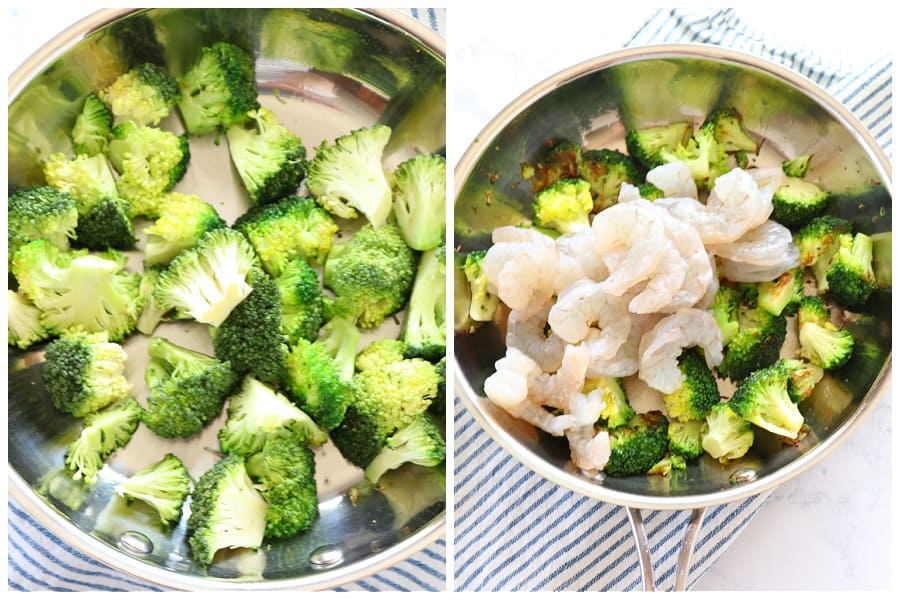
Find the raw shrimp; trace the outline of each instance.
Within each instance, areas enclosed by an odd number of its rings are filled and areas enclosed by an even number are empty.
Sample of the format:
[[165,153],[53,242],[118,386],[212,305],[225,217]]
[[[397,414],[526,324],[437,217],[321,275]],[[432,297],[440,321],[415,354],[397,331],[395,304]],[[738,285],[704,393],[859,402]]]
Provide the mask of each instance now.
[[788,255],[795,254],[799,265],[799,252],[793,243],[791,231],[786,227],[774,221],[769,220],[752,229],[733,242],[726,244],[709,245],[709,251],[713,254],[730,261],[762,266],[785,262]]
[[647,172],[646,181],[661,189],[665,197],[688,197],[694,199],[698,199],[698,190],[690,170],[683,162],[675,161],[656,167]]
[[596,346],[596,355],[592,351],[591,360],[587,373],[588,379],[600,376],[622,377],[636,373],[639,365],[639,343],[646,329],[653,326],[662,316],[655,314],[649,315],[632,315],[630,329],[626,340],[615,352],[611,357],[600,356],[606,353],[606,348],[594,343],[593,332],[589,334],[584,343],[593,350]]
[[602,388],[597,388],[588,392],[587,394],[579,393],[574,396],[570,404],[570,412],[576,419],[576,425],[592,425],[598,421],[602,411],[605,407],[604,392]]
[[709,311],[691,308],[682,310],[663,318],[641,338],[639,349],[639,376],[650,386],[664,393],[672,393],[683,383],[684,377],[678,366],[677,360],[684,349],[696,346],[703,347],[707,364],[712,367],[722,362],[722,341],[721,332],[715,320]]
[[771,265],[756,265],[736,262],[725,259],[719,260],[719,275],[734,282],[747,282],[752,283],[775,280],[787,271],[799,265],[799,260],[795,253],[785,257],[784,262]]
[[626,248],[626,254],[616,270],[600,284],[602,290],[615,295],[621,295],[634,285],[646,279],[654,270],[662,258],[665,247],[665,232],[658,212],[653,209],[653,204],[644,200],[636,200],[630,202],[614,205],[597,214],[592,224],[595,252],[600,255],[619,248]]
[[594,245],[593,234],[590,229],[586,228],[572,233],[564,234],[556,239],[556,246],[560,254],[559,271],[556,282],[557,291],[561,290],[577,280],[586,278],[596,281],[602,281],[609,275],[609,271],[601,258],[594,253]]
[[553,238],[535,229],[512,226],[503,226],[494,230],[492,234],[492,240],[494,244],[505,243],[518,243],[533,244],[545,247],[554,247],[555,245]]
[[696,229],[669,215],[664,222],[667,233],[687,265],[682,286],[674,295],[671,302],[659,308],[659,312],[673,312],[696,305],[704,296],[714,281],[717,286],[714,260],[707,251]]
[[548,337],[545,332],[548,315],[552,305],[548,303],[535,312],[511,311],[507,321],[506,344],[508,348],[516,348],[537,363],[542,371],[553,372],[557,370],[561,364],[565,347],[565,341],[553,331]]
[[495,362],[495,372],[486,378],[484,385],[484,392],[488,399],[507,410],[513,406],[525,402],[528,395],[529,381],[541,373],[539,366],[529,357],[514,347],[508,347],[504,357]]
[[657,312],[670,303],[681,288],[685,280],[688,264],[676,248],[672,240],[666,237],[663,256],[644,288],[628,303],[628,308],[631,312],[643,314]]
[[555,303],[550,310],[547,321],[553,332],[569,343],[575,344],[582,341],[587,335],[593,323],[597,323],[604,337],[609,340],[610,345],[616,345],[610,353],[614,352],[618,345],[625,342],[630,326],[630,317],[625,304],[620,296],[614,296],[603,291],[598,283],[588,279],[581,279],[560,292]]
[[774,187],[767,184],[761,189],[749,171],[737,168],[719,177],[715,180],[705,206],[717,216],[723,227],[720,232],[722,240],[703,240],[709,243],[726,243],[735,240],[751,229],[765,222],[773,210],[772,199]]
[[638,187],[626,182],[623,182],[620,187],[619,193],[617,199],[617,203],[625,203],[642,199]]
[[575,425],[575,417],[569,414],[555,415],[530,400],[511,405],[509,408],[504,407],[507,412],[514,417],[519,418],[529,423],[553,436],[560,437],[564,435],[565,431]]
[[482,266],[488,282],[489,291],[495,290],[501,301],[513,310],[534,311],[548,302],[554,293],[555,278],[559,259],[555,245],[532,244],[512,242],[504,242],[493,245],[487,252],[482,262]]
[[593,425],[576,426],[566,430],[565,434],[569,443],[572,462],[578,468],[589,471],[603,469],[608,461],[611,454],[611,449],[608,432],[604,430],[595,433]]
[[663,394],[658,390],[651,387],[638,376],[629,376],[622,379],[622,385],[629,403],[629,404],[636,413],[640,414],[653,411],[659,411],[667,415],[667,410],[663,398]]
[[570,405],[574,397],[583,388],[590,355],[589,351],[584,345],[567,345],[563,357],[561,365],[555,373],[542,373],[534,375],[529,382],[529,397],[538,404],[559,409],[566,412],[570,412]]

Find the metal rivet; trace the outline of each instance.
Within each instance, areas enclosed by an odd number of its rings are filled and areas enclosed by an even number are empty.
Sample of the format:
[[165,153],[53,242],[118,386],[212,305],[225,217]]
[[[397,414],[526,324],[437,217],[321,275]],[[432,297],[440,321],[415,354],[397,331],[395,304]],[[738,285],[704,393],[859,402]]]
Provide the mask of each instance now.
[[730,484],[735,485],[749,483],[757,479],[757,473],[755,469],[747,467],[739,469],[730,475]]
[[333,545],[325,545],[314,550],[310,553],[309,560],[313,568],[322,569],[333,567],[343,562],[344,558],[343,552],[340,547]]
[[127,531],[119,536],[118,542],[118,546],[122,549],[131,553],[141,555],[148,555],[152,553],[154,547],[152,541],[143,533],[135,531]]

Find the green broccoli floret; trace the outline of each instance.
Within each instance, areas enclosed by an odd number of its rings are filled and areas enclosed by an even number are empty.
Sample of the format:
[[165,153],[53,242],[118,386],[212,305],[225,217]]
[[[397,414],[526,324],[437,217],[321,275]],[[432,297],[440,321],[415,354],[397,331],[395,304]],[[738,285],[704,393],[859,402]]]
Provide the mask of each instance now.
[[248,112],[259,108],[254,58],[244,50],[230,43],[219,42],[201,49],[200,56],[186,74],[178,79],[181,96],[178,105],[188,133],[197,136],[211,133],[220,128],[225,129],[244,122]]
[[355,370],[355,361],[361,336],[360,331],[351,322],[339,317],[332,317],[322,328],[322,336],[316,341],[323,346],[334,360],[340,377],[346,381],[351,381]]
[[801,178],[805,176],[809,167],[811,159],[811,155],[802,155],[782,162],[782,171],[789,177]]
[[295,256],[286,263],[274,281],[280,293],[281,313],[281,331],[287,338],[288,345],[293,345],[300,338],[315,342],[324,321],[324,297],[319,282],[319,274],[301,256]]
[[747,134],[743,127],[743,117],[734,107],[716,109],[706,117],[700,128],[709,130],[717,141],[721,144],[726,152],[735,152],[739,151],[755,153],[758,146],[757,142]]
[[235,455],[226,455],[199,478],[191,495],[190,514],[188,521],[189,542],[194,560],[200,565],[206,567],[212,563],[217,551],[224,548],[244,548],[257,549],[261,544],[265,533],[267,504],[249,476],[242,457]]
[[54,406],[59,410],[77,417],[83,417],[128,397],[134,388],[125,376],[126,354],[121,345],[110,341],[106,333],[87,333],[83,331],[66,332],[48,344],[44,352],[43,380],[48,394]]
[[286,375],[286,363],[288,352],[287,337],[281,332],[281,296],[278,286],[270,276],[260,269],[252,269],[248,277],[248,282],[252,289],[251,293],[237,305],[212,333],[212,341],[216,356],[231,363],[232,368],[241,375],[251,374],[265,383],[278,386],[284,382]]
[[638,185],[638,192],[641,197],[647,200],[651,201],[665,197],[665,192],[653,184],[648,182]]
[[698,457],[703,453],[702,439],[707,425],[705,419],[684,422],[670,421],[667,432],[669,447],[668,445],[669,453],[689,459],[693,459]]
[[815,183],[794,177],[789,178],[776,189],[772,199],[773,209],[770,218],[775,221],[789,228],[798,228],[807,224],[815,217],[820,215],[826,210],[831,195]]
[[809,321],[799,327],[800,356],[808,360],[823,369],[832,370],[843,366],[851,357],[854,345],[854,338],[849,330],[839,329],[829,322],[822,324]]
[[349,404],[353,402],[355,390],[352,380],[346,378],[346,359],[340,363],[332,356],[329,346],[319,342],[311,342],[301,337],[291,348],[287,360],[287,376],[286,387],[293,401],[313,418],[317,424],[327,430],[332,430],[340,424]]
[[187,248],[194,247],[206,232],[227,226],[214,207],[193,194],[184,194],[176,192],[171,192],[161,197],[158,206],[158,217],[153,224],[142,231],[147,236],[144,251],[144,264],[157,265],[167,265],[178,253]]
[[734,288],[738,294],[739,301],[749,307],[754,308],[758,306],[759,289],[756,283],[750,282],[734,282]]
[[306,172],[306,149],[300,138],[279,122],[274,112],[264,107],[247,112],[248,127],[239,122],[227,128],[226,133],[230,157],[253,204],[264,204],[292,195],[297,191]]
[[685,470],[687,466],[685,457],[675,454],[668,453],[647,471],[647,475],[656,475],[667,476],[671,474],[672,470]]
[[384,225],[392,209],[392,191],[382,165],[382,157],[391,134],[391,128],[386,125],[378,124],[368,128],[361,128],[339,137],[331,145],[325,141],[317,148],[315,156],[308,166],[306,186],[319,204],[335,216],[347,219],[356,218],[361,212],[373,227],[378,228]]
[[674,392],[662,395],[670,420],[684,422],[702,420],[713,406],[719,402],[720,398],[715,376],[707,365],[703,353],[697,348],[689,348],[684,350],[678,360],[678,366],[684,377],[684,381]]
[[872,268],[875,275],[876,282],[880,288],[890,290],[892,283],[892,232],[887,231],[885,232],[875,233],[870,236],[872,240]]
[[400,339],[406,344],[405,357],[418,357],[435,362],[446,354],[446,345],[445,307],[446,301],[446,247],[442,245],[436,248],[426,251],[421,254],[402,329]]
[[107,459],[114,451],[127,445],[139,424],[140,406],[133,397],[100,411],[88,414],[84,421],[84,426],[78,438],[66,448],[64,462],[73,479],[83,479],[87,484],[92,485],[97,482],[98,474]]
[[161,523],[165,526],[172,526],[180,520],[184,502],[190,493],[191,478],[187,469],[181,460],[172,453],[167,453],[163,458],[140,469],[124,481],[118,484],[115,489],[116,493],[130,503],[136,500],[146,503],[158,512]]
[[608,476],[644,475],[659,461],[665,456],[668,448],[668,420],[661,412],[652,411],[635,415],[626,425],[610,432],[609,436],[611,451],[610,457],[603,470]]
[[738,151],[733,154],[735,161],[737,167],[743,169],[747,169],[750,164],[748,153],[744,151]]
[[869,297],[878,287],[872,265],[872,238],[862,233],[851,234],[845,233],[837,236],[837,249],[829,264],[827,272],[828,287],[832,298],[840,304],[848,308],[857,309],[865,304]]
[[706,417],[706,430],[702,437],[702,447],[711,457],[724,464],[745,455],[754,442],[754,432],[750,423],[731,409],[730,403],[720,403],[715,405]]
[[246,459],[247,472],[255,482],[267,504],[265,516],[266,527],[264,537],[276,539],[289,537],[308,528],[318,516],[317,484],[315,478],[315,455],[297,436],[280,436],[267,440],[262,450]]
[[277,277],[293,257],[298,255],[312,265],[323,265],[327,257],[339,228],[329,213],[317,205],[313,198],[292,196],[271,204],[254,207],[236,220],[233,227],[244,234],[254,247],[266,271],[273,276]]
[[74,148],[76,155],[90,155],[105,154],[112,128],[113,115],[110,109],[95,93],[89,93],[85,98],[81,111],[76,118],[71,134]]
[[831,313],[826,303],[822,297],[815,295],[807,295],[802,297],[798,305],[797,315],[798,327],[802,327],[805,323],[810,322],[823,326],[831,320]]
[[164,67],[149,62],[135,66],[120,76],[108,87],[101,92],[100,97],[110,108],[113,115],[115,124],[131,121],[139,125],[158,125],[161,120],[168,116],[175,105],[180,99],[180,92],[177,81]]
[[80,155],[68,160],[63,153],[52,153],[43,164],[43,173],[48,184],[53,187],[69,194],[76,200],[79,218],[87,214],[102,199],[118,197],[118,192],[114,175],[105,156],[101,154],[91,156]]
[[140,292],[143,302],[143,308],[136,327],[138,331],[146,335],[152,335],[158,325],[165,317],[168,311],[160,308],[157,303],[153,294],[153,290],[155,287],[156,281],[162,271],[163,267],[156,265],[146,265],[141,277]]
[[728,404],[732,410],[744,419],[755,425],[778,435],[793,439],[797,437],[804,420],[802,415],[788,393],[791,369],[782,363],[777,363],[751,373],[738,387]]
[[251,293],[252,287],[248,282],[249,274],[259,263],[253,248],[241,233],[229,228],[220,228],[209,231],[202,236],[195,247],[186,249],[179,253],[157,279],[153,295],[162,310],[175,309],[199,322],[218,327],[235,307]]
[[661,150],[673,151],[677,146],[684,146],[688,144],[693,132],[693,124],[687,121],[626,131],[626,145],[629,155],[638,161],[648,170],[667,162],[660,157]]
[[405,243],[397,226],[390,222],[378,228],[366,223],[350,240],[333,245],[324,266],[323,284],[335,293],[334,314],[353,320],[357,326],[366,329],[377,327],[389,316],[400,310],[407,302],[414,279],[416,268],[416,255]]
[[686,144],[676,145],[673,149],[663,148],[657,154],[658,158],[662,163],[681,162],[686,165],[699,189],[711,190],[718,175],[726,173],[729,169],[727,162],[727,155],[721,143],[717,141],[709,129],[700,128]]
[[608,429],[613,430],[624,426],[629,423],[636,413],[630,405],[620,379],[609,376],[600,376],[585,380],[582,392],[586,393],[596,390],[602,390],[604,406],[600,413],[600,417]]
[[94,250],[104,250],[109,249],[128,250],[134,248],[137,241],[132,223],[130,203],[118,197],[109,197],[97,201],[87,213],[79,217],[76,229],[76,237],[77,245]]
[[96,255],[83,250],[61,251],[44,238],[32,241],[20,248],[13,258],[12,272],[20,288],[42,313],[42,323],[51,332],[58,333],[75,328],[81,328],[88,332],[107,332],[111,341],[120,341],[134,330],[142,309],[142,300],[140,294],[140,274],[126,270],[127,256],[113,249]]
[[218,432],[219,445],[223,452],[247,457],[261,451],[268,440],[278,437],[287,436],[296,437],[303,443],[319,446],[327,442],[327,434],[314,423],[311,417],[296,406],[285,396],[273,388],[248,375],[238,392],[228,399],[227,418],[224,425]]
[[724,285],[720,285],[717,291],[712,305],[710,309],[715,320],[722,334],[722,345],[726,347],[739,331],[740,327],[738,319],[738,308],[741,300],[739,292],[733,287]]
[[573,179],[578,178],[582,159],[582,147],[577,143],[569,141],[562,141],[552,148],[545,159],[541,160],[533,167],[532,180],[532,192],[536,194],[562,179]]
[[562,233],[570,233],[590,226],[589,215],[594,206],[591,194],[590,184],[582,179],[564,179],[556,182],[537,193],[534,198],[533,207],[534,223],[539,226],[554,229]]
[[788,392],[793,402],[798,403],[806,399],[810,395],[817,384],[824,376],[824,370],[820,367],[816,365],[802,360],[794,359],[782,359],[778,362],[789,371]]
[[491,321],[499,305],[499,296],[488,289],[488,283],[485,273],[480,266],[486,254],[486,250],[476,250],[467,254],[463,266],[463,271],[469,284],[471,299],[469,307],[469,315],[474,321],[481,322]]
[[363,469],[372,461],[384,445],[387,438],[397,430],[411,423],[414,416],[427,410],[438,394],[439,376],[434,364],[419,358],[403,359],[403,343],[396,340],[383,339],[371,343],[358,355],[356,367],[358,372],[354,377],[356,392],[340,425],[331,431],[331,437],[345,458]]
[[70,239],[75,237],[78,215],[75,199],[69,194],[48,186],[38,186],[19,189],[8,196],[8,260],[11,264],[16,251],[29,242],[43,237],[60,250],[67,250],[70,246]]
[[795,313],[804,294],[803,272],[802,268],[795,268],[786,272],[777,279],[759,283],[757,303],[759,307],[773,314],[782,314],[790,315]]
[[438,374],[438,394],[429,407],[429,412],[436,415],[446,415],[446,393],[447,389],[446,370],[446,355],[435,364],[435,368]]
[[140,418],[155,435],[166,438],[186,438],[198,433],[221,412],[225,399],[238,381],[238,377],[228,362],[177,345],[162,337],[156,336],[148,341],[148,360],[144,376],[150,391],[146,407]]
[[798,247],[800,266],[811,268],[816,278],[818,293],[825,294],[829,288],[827,277],[827,271],[832,257],[837,250],[837,239],[840,234],[851,232],[851,223],[844,219],[830,215],[822,215],[814,218],[794,235],[794,244]]
[[40,312],[23,293],[8,289],[7,307],[8,317],[8,344],[24,350],[35,344],[48,338],[50,334],[43,325],[40,318]]
[[131,203],[132,216],[159,217],[161,198],[185,175],[190,158],[190,151],[187,134],[177,135],[171,132],[148,126],[140,126],[132,122],[126,122],[113,128],[108,150],[108,158],[120,176],[116,182],[118,193]]
[[593,201],[592,212],[597,212],[611,206],[617,202],[622,183],[638,184],[642,179],[640,171],[632,158],[621,152],[609,149],[583,151],[579,172],[580,177],[590,183],[590,190]]
[[429,467],[437,465],[444,461],[446,453],[446,446],[442,432],[427,414],[421,413],[412,418],[412,422],[404,427],[398,430],[386,440],[384,446],[365,469],[365,477],[372,483],[376,483],[384,473],[397,468],[406,463],[411,463]]
[[445,238],[446,174],[446,161],[442,155],[419,154],[399,164],[393,173],[391,180],[393,199],[393,213],[406,243],[415,250],[426,251],[438,247]]
[[787,324],[785,315],[774,315],[761,308],[749,308],[741,306],[738,310],[739,331],[725,347],[723,361],[716,367],[719,374],[734,381],[740,381],[754,371],[773,364],[778,360],[782,346],[786,338]]

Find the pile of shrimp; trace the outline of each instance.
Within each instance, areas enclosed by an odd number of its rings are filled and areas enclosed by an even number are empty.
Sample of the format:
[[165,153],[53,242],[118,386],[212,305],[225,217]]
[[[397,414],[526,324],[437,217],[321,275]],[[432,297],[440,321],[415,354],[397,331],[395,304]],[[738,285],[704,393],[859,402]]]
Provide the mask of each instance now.
[[610,455],[608,432],[594,427],[605,404],[601,389],[584,393],[585,381],[602,376],[621,378],[632,407],[638,412],[666,409],[661,395],[676,391],[684,380],[677,361],[684,348],[700,347],[711,369],[723,360],[722,335],[709,309],[715,297],[721,276],[735,282],[767,282],[799,265],[799,253],[787,228],[769,219],[774,191],[782,181],[781,169],[735,169],[717,178],[704,203],[699,200],[698,190],[686,165],[675,162],[650,170],[646,180],[661,189],[665,197],[652,202],[642,199],[633,185],[623,184],[616,204],[597,213],[589,226],[554,239],[536,230],[509,226],[496,229],[482,264],[490,290],[509,308],[505,353],[483,385],[486,396],[499,407],[552,435],[567,437],[574,465],[585,470],[602,470]]

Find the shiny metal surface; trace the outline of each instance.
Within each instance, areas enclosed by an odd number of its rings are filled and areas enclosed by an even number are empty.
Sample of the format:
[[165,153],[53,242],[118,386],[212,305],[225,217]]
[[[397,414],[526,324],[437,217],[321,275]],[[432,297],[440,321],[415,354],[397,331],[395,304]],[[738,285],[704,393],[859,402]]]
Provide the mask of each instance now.
[[[68,133],[84,94],[109,84],[147,48],[146,37],[122,33],[126,26],[141,24],[155,32],[170,70],[180,76],[204,45],[224,38],[255,52],[261,104],[275,111],[282,122],[299,135],[310,153],[322,141],[379,121],[391,125],[394,132],[384,158],[389,168],[416,152],[439,152],[445,144],[445,44],[438,35],[399,12],[387,10],[301,9],[156,9],[137,11],[113,9],[98,12],[74,25],[26,61],[9,79],[9,183],[24,186],[43,182],[37,160],[51,151],[70,151]],[[52,485],[53,494],[40,494],[35,488],[61,466],[64,449],[80,429],[80,422],[53,409],[41,386],[42,350],[24,353],[10,349],[8,357],[9,491],[23,507],[63,541],[87,555],[144,580],[176,589],[316,589],[332,587],[373,573],[399,561],[438,539],[444,533],[445,474],[411,465],[388,474],[376,488],[366,484],[360,470],[346,463],[331,443],[316,452],[321,518],[303,535],[267,545],[258,552],[236,551],[226,553],[205,573],[192,562],[185,536],[186,517],[172,532],[161,530],[137,504],[125,509],[112,488],[129,473],[170,451],[179,455],[196,478],[216,460],[216,432],[221,421],[213,422],[197,440],[162,440],[140,427],[127,447],[114,454],[80,508],[72,510],[59,500],[71,486]],[[191,139],[191,163],[176,191],[193,192],[214,205],[230,223],[250,205],[229,162],[227,147],[210,137]],[[212,352],[207,333],[193,323],[163,323],[156,333],[198,350]],[[144,335],[127,339],[128,373],[139,401],[146,397],[143,379]],[[179,118],[172,116],[162,126],[181,133]],[[129,255],[130,267],[140,271],[140,255]],[[393,323],[377,335],[391,334]]]
[[[624,149],[625,129],[684,119],[699,121],[717,104],[735,106],[743,115],[746,128],[764,139],[757,165],[777,165],[786,157],[809,153],[817,156],[810,174],[834,194],[831,211],[852,221],[859,230],[869,233],[891,229],[891,187],[889,162],[871,137],[850,112],[809,81],[791,71],[755,57],[717,47],[694,45],[662,45],[624,50],[576,65],[534,86],[496,116],[469,147],[455,169],[455,247],[463,252],[488,247],[493,228],[530,221],[531,186],[520,178],[520,164],[534,161],[549,141],[575,140],[587,147]],[[803,471],[836,447],[861,422],[889,387],[891,356],[890,294],[871,302],[872,316],[849,315],[848,328],[874,350],[871,357],[825,380],[801,407],[811,432],[795,448],[761,432],[751,453],[725,467],[707,456],[669,477],[595,477],[572,468],[565,439],[553,438],[509,416],[484,398],[482,384],[505,349],[503,334],[495,324],[486,324],[473,334],[457,333],[454,340],[456,392],[481,426],[520,462],[553,482],[599,500],[635,508],[690,509],[742,499],[771,488]]]

